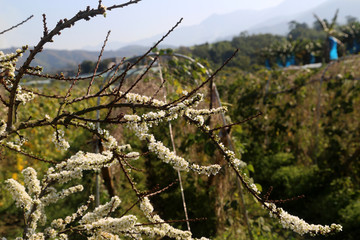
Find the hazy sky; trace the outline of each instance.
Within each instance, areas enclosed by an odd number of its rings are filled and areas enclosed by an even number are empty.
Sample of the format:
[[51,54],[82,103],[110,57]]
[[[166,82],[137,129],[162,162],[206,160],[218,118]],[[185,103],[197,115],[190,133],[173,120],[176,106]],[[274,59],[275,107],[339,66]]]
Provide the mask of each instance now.
[[[105,37],[108,30],[112,30],[109,41],[128,42],[149,37],[166,31],[178,21],[181,17],[185,17],[181,26],[198,24],[203,20],[213,14],[219,14],[231,12],[240,9],[264,9],[277,5],[285,0],[182,0],[181,0],[143,0],[140,2],[122,9],[117,9],[108,13],[106,18],[99,16],[88,22],[83,21],[78,23],[72,28],[63,31],[61,36],[54,38],[55,42],[47,46],[48,48],[63,49],[80,49],[89,46],[101,45]],[[0,36],[0,48],[4,48],[14,46],[18,46],[26,44],[33,45],[39,40],[42,34],[42,15],[44,12],[47,16],[49,30],[53,27],[59,19],[72,17],[77,11],[85,9],[88,4],[92,7],[97,7],[98,0],[0,0],[0,31],[4,30],[34,14],[35,16],[26,24],[12,31]],[[109,6],[118,3],[124,3],[124,0],[104,0],[102,4]]]

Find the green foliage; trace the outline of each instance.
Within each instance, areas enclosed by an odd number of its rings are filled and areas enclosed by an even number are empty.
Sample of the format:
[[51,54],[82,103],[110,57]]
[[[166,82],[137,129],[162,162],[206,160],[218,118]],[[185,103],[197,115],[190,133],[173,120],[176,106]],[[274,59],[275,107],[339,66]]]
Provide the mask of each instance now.
[[295,21],[291,21],[290,23],[289,21],[289,31],[288,35],[292,37],[292,39],[296,40],[301,39],[308,39],[314,41],[318,40],[319,39],[323,39],[326,37],[324,33],[322,31],[318,31],[321,29],[310,28],[306,23],[300,23]]
[[232,55],[235,49],[239,49],[238,53],[235,57],[227,66],[249,71],[260,68],[258,66],[263,64],[263,59],[261,58],[259,49],[268,46],[273,42],[278,41],[284,37],[279,36],[275,36],[270,34],[250,35],[246,33],[241,33],[239,36],[235,37],[230,41],[224,41],[211,44],[207,43],[195,46],[191,48],[180,48],[180,52],[186,53],[190,51],[193,56],[197,58],[205,59],[215,66],[219,66],[228,58]]
[[[336,219],[344,225],[344,231],[340,234],[329,239],[355,239],[358,235],[358,221],[359,203],[360,138],[359,134],[360,104],[360,83],[353,79],[360,75],[360,71],[354,70],[359,66],[358,57],[353,57],[351,69],[348,62],[342,62],[329,68],[320,89],[318,80],[324,69],[302,71],[260,71],[250,74],[246,74],[233,68],[226,69],[219,78],[218,90],[228,104],[236,107],[230,108],[230,116],[233,122],[240,121],[261,111],[264,115],[232,129],[232,134],[237,142],[241,142],[244,147],[242,158],[254,167],[254,180],[262,186],[264,194],[273,186],[269,199],[289,199],[304,194],[306,198],[288,202],[284,206],[285,210],[295,214],[310,222],[317,223],[322,222],[331,223]],[[320,100],[319,121],[316,116],[318,101]],[[252,219],[256,219],[255,210],[249,212]],[[276,224],[271,224],[272,232],[276,231]],[[260,236],[271,239],[265,232]],[[254,231],[259,228],[254,226]],[[294,236],[297,240],[300,236]]]
[[345,25],[340,26],[336,24],[337,12],[331,21],[319,18],[314,24],[312,28],[305,23],[294,21],[289,22],[289,31],[287,37],[268,34],[247,35],[246,31],[235,37],[230,41],[223,41],[211,44],[207,43],[188,48],[183,47],[178,49],[185,54],[191,54],[196,57],[208,60],[214,66],[218,66],[231,56],[235,49],[240,49],[237,55],[228,65],[228,67],[234,67],[249,72],[258,71],[260,66],[264,66],[265,60],[269,60],[273,68],[276,67],[276,63],[281,62],[285,65],[286,60],[290,57],[294,56],[297,65],[302,65],[310,63],[311,56],[315,57],[315,62],[320,62],[329,61],[328,56],[328,36],[333,36],[341,40],[342,44],[338,48],[339,55],[342,56],[347,52],[352,53],[358,53],[360,50],[360,44],[359,23],[356,18],[350,18],[349,22]]

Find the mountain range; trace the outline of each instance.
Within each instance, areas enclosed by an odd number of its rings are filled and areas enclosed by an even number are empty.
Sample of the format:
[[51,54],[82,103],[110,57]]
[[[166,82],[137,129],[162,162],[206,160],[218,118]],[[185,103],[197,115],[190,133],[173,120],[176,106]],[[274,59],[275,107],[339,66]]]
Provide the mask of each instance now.
[[[288,23],[293,20],[303,23],[304,22],[311,26],[315,19],[313,15],[314,13],[323,19],[331,19],[334,15],[337,9],[340,9],[338,20],[339,23],[345,23],[346,16],[350,15],[355,17],[359,16],[360,4],[360,0],[329,0],[320,2],[312,0],[287,0],[274,7],[263,10],[238,10],[227,14],[217,15],[213,15],[206,19],[198,25],[177,28],[164,42],[164,44],[179,46],[190,46],[207,42],[211,43],[222,40],[228,40],[242,32],[246,31],[251,34],[264,33],[268,33],[284,35],[288,32]],[[137,45],[150,45],[160,39],[162,34],[134,42]]]
[[346,23],[346,17],[349,16],[359,17],[360,4],[360,0],[329,0],[315,7],[308,11],[306,11],[293,15],[289,15],[274,17],[262,23],[252,27],[248,29],[248,33],[268,33],[284,35],[288,32],[288,23],[293,20],[302,23],[307,23],[310,27],[315,21],[314,13],[323,19],[332,19],[337,9],[339,9],[338,20],[337,18],[338,23]]
[[[32,66],[41,66],[48,72],[54,72],[60,70],[71,69],[76,70],[76,66],[85,60],[93,61],[97,61],[99,55],[99,51],[75,50],[60,50],[46,49],[39,53],[33,62]],[[121,58],[124,57],[131,57],[145,53],[149,48],[144,46],[134,45],[120,48],[115,51],[104,51],[102,59],[117,57]],[[5,53],[15,52],[17,48],[11,48],[7,49],[1,50]],[[29,52],[25,52],[24,56],[19,60],[19,64],[22,64],[27,57]]]
[[[222,40],[229,40],[238,35],[246,30],[249,34],[268,33],[284,35],[288,32],[288,23],[293,20],[303,23],[304,22],[311,26],[315,19],[313,15],[315,12],[320,18],[331,19],[334,15],[336,9],[340,9],[338,20],[339,23],[345,23],[346,16],[352,16],[357,17],[360,9],[360,0],[328,0],[319,2],[312,0],[286,0],[275,7],[263,10],[238,10],[227,14],[217,15],[213,15],[206,19],[198,25],[182,27],[175,30],[162,44],[167,47],[190,46],[207,42],[211,43]],[[60,69],[73,68],[85,60],[96,61],[99,55],[99,51],[78,50],[74,51],[64,50],[51,50],[47,49],[40,53],[35,60],[34,65],[42,65],[49,73]],[[133,42],[129,45],[117,42],[111,42],[107,45],[107,49],[116,49],[118,50],[105,51],[102,59],[114,57],[130,57],[142,54],[155,42],[159,40],[163,35],[161,34],[149,38]],[[4,52],[13,52],[15,49],[3,49]],[[95,48],[100,49],[101,47]]]

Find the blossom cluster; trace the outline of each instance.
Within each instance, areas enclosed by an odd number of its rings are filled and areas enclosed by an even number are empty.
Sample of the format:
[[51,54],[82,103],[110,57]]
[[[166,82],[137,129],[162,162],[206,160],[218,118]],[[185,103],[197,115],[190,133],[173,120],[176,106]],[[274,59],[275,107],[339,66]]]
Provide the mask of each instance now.
[[110,151],[116,151],[117,153],[121,153],[132,149],[130,144],[126,144],[121,146],[119,146],[117,140],[111,135],[110,134],[108,130],[100,128],[101,127],[96,127],[96,125],[90,122],[85,125],[83,125],[83,127],[90,128],[90,130],[94,131],[101,136],[102,142],[102,146],[106,149]]
[[35,170],[31,168],[27,168],[22,171],[24,176],[24,180],[25,186],[22,185],[17,181],[13,179],[9,179],[5,181],[6,186],[15,201],[17,206],[23,209],[25,213],[24,216],[28,224],[28,228],[27,232],[26,237],[29,238],[33,236],[36,237],[36,233],[35,232],[37,228],[37,224],[40,220],[40,223],[45,223],[46,219],[46,216],[44,212],[44,204],[42,200],[41,191],[41,187],[40,182],[37,178],[37,174]]
[[32,205],[33,201],[29,194],[26,192],[25,187],[15,180],[13,179],[9,179],[5,181],[6,187],[13,197],[17,206],[25,210],[29,210]]
[[[63,199],[72,194],[83,190],[83,185],[78,185],[62,190],[58,192],[54,187],[49,187],[50,182],[64,183],[63,176],[67,180],[77,177],[72,170],[66,170],[74,166],[79,171],[91,168],[92,163],[87,163],[85,156],[88,155],[80,152],[76,157],[73,156],[67,163],[61,163],[55,166],[55,168],[49,170],[42,181],[42,187],[40,182],[37,178],[37,174],[35,170],[30,167],[23,170],[25,187],[17,181],[13,179],[7,179],[6,185],[18,207],[24,209],[28,226],[28,230],[26,236],[27,239],[44,239],[48,237],[63,239],[68,239],[66,234],[61,235],[60,232],[65,229],[67,225],[80,218],[78,222],[84,231],[94,234],[99,231],[107,231],[119,234],[128,229],[133,227],[137,219],[135,216],[129,215],[119,218],[111,218],[107,215],[112,212],[119,206],[121,201],[118,197],[114,197],[107,204],[99,206],[92,212],[85,213],[89,207],[82,206],[73,214],[62,219],[56,219],[51,224],[51,228],[47,228],[44,233],[36,232],[38,222],[45,223],[46,219],[45,211],[44,207],[61,199]],[[104,162],[102,161],[95,161],[94,165],[96,169]],[[54,174],[56,170],[60,171],[57,179]],[[103,161],[108,155],[103,155]],[[79,158],[85,160],[85,162],[79,160]]]
[[[242,170],[247,167],[247,164],[243,161],[236,157],[235,153],[231,150],[226,147],[225,146],[217,135],[213,135],[209,127],[207,126],[203,126],[198,124],[198,126],[205,132],[211,135],[212,135],[212,139],[215,141],[217,146],[219,147],[227,161],[228,161],[230,166],[231,164],[235,169],[239,170],[239,174],[241,174],[244,181],[251,190],[257,194],[261,193],[258,189],[256,185],[254,184],[254,180],[246,175]],[[192,120],[196,122],[196,115],[192,115],[190,113],[188,117]],[[224,109],[218,109],[218,111],[224,111]]]
[[[200,174],[213,175],[217,174],[221,167],[216,164],[208,166],[198,166],[200,165],[190,163],[182,157],[178,156],[175,152],[166,147],[161,141],[157,141],[153,135],[149,133],[149,129],[154,125],[158,125],[160,122],[169,121],[185,115],[194,116],[198,110],[191,108],[198,105],[203,99],[203,94],[197,94],[192,98],[179,103],[166,110],[160,110],[156,112],[150,112],[140,115],[125,115],[124,118],[127,122],[127,127],[133,131],[139,139],[148,141],[148,150],[158,155],[156,156],[166,163],[171,164],[176,170],[185,171],[192,170]],[[209,115],[225,111],[225,108],[218,108],[209,110],[203,109],[198,111],[203,115]],[[141,102],[145,97],[138,95],[134,95],[136,100],[132,99],[132,101],[137,101]],[[198,120],[204,123],[203,117],[199,115],[199,119]]]
[[16,91],[16,100],[20,102],[24,105],[28,102],[34,99],[36,95],[32,92],[23,92],[21,87],[19,84]]
[[[124,96],[127,103],[140,104],[150,104],[157,107],[164,106],[166,103],[163,101],[155,99],[153,99],[150,97],[144,95],[140,95],[135,93],[128,93]],[[124,95],[126,93],[122,93],[121,91],[120,95]]]
[[113,164],[113,153],[110,151],[105,151],[101,153],[92,153],[79,151],[74,155],[72,156],[67,160],[56,165],[55,168],[57,171],[72,170],[78,168],[79,168],[83,171],[86,170],[99,170],[99,168],[112,166],[110,165]]
[[205,167],[201,167],[195,164],[191,164],[182,157],[176,155],[174,151],[172,151],[164,145],[161,141],[157,141],[153,135],[147,132],[149,129],[145,122],[140,124],[132,123],[128,127],[135,131],[136,135],[142,140],[148,140],[148,149],[157,155],[157,157],[166,163],[170,164],[177,170],[184,171],[193,170],[200,174],[206,174],[208,175],[213,174],[217,174],[221,167],[216,164],[209,166]]
[[70,146],[70,145],[64,138],[64,131],[62,130],[56,130],[53,134],[52,140],[56,147],[60,150],[67,150]]
[[199,127],[203,126],[205,121],[203,116],[215,115],[216,114],[223,113],[227,111],[227,108],[225,107],[218,107],[220,108],[208,109],[197,109],[189,108],[185,111],[184,115],[189,118],[196,123]]
[[[203,98],[203,94],[197,94],[191,99],[181,102],[175,106],[170,107],[168,110],[160,110],[156,112],[150,112],[140,115],[126,115],[123,117],[127,122],[127,127],[135,132],[136,135],[142,140],[147,140],[149,151],[153,152],[162,160],[166,163],[170,164],[177,170],[185,171],[192,170],[200,174],[213,175],[217,174],[221,167],[216,164],[208,166],[198,166],[200,165],[190,163],[183,158],[177,155],[163,144],[161,141],[157,141],[153,135],[148,133],[150,127],[164,121],[169,121],[184,115],[191,106],[196,106]],[[98,128],[92,123],[88,123],[87,126],[92,130],[96,131],[103,139],[102,143],[105,148],[120,153],[131,149],[130,145],[118,146],[115,138],[106,130]],[[164,105],[166,102],[159,101],[157,102],[146,96],[142,96],[138,94],[128,93],[126,96],[126,101],[133,103]],[[225,108],[218,108],[220,109],[204,110],[199,111],[204,115],[208,114],[208,115],[217,113],[225,110]],[[136,152],[132,152],[125,155],[124,158],[136,159],[141,155]],[[187,112],[190,114],[195,114],[196,109],[192,109]]]
[[[153,212],[154,209],[150,201],[147,197],[145,197],[141,200],[140,204],[140,208],[148,220],[153,223],[160,223],[162,224],[158,224],[151,226],[153,227],[138,227],[137,229],[139,230],[150,237],[159,236],[157,237],[162,237],[167,236],[171,238],[180,239],[192,240],[193,239],[195,240],[196,238],[192,238],[192,233],[189,231],[185,231],[177,229],[171,226],[167,223],[164,223],[164,220],[158,215]],[[208,240],[207,238],[203,237],[199,240]]]
[[38,180],[36,171],[32,168],[27,168],[23,170],[22,173],[24,177],[24,182],[27,187],[28,187],[28,191],[29,195],[32,195],[39,196],[39,195],[41,191],[40,181]]
[[[191,232],[187,231],[183,231],[172,227],[161,219],[160,216],[153,213],[154,208],[147,197],[143,198],[140,203],[140,208],[146,217],[154,224],[150,227],[146,227],[139,223],[137,217],[133,215],[125,215],[119,218],[110,217],[109,214],[117,209],[121,202],[118,197],[113,197],[109,202],[96,208],[91,212],[84,214],[84,212],[88,209],[81,206],[82,212],[78,214],[74,214],[63,219],[56,219],[52,221],[51,228],[47,228],[45,231],[45,235],[53,238],[60,237],[59,232],[64,231],[69,223],[73,222],[75,217],[80,218],[76,227],[78,229],[80,229],[90,235],[89,239],[120,239],[119,235],[130,236],[136,239],[142,239],[142,236],[146,236],[150,238],[155,238],[168,236],[168,237],[176,239],[193,240],[198,240],[191,237]],[[207,238],[202,238],[199,240],[207,240]]]
[[[1,50],[0,53],[0,70],[1,70],[7,74],[7,77],[11,79],[15,77],[15,73],[16,67],[15,69],[16,61],[17,63],[19,57],[21,57],[24,52],[28,49],[28,46],[23,46],[22,49],[17,49],[15,53],[4,54]],[[13,87],[10,84],[9,82],[9,87]]]
[[111,212],[112,212],[117,209],[121,202],[121,200],[116,196],[114,196],[109,202],[94,209],[94,211],[89,213],[85,214],[79,222],[81,224],[88,224],[94,222],[95,222],[106,216]]
[[[134,115],[128,115],[128,114],[123,117],[128,123],[141,123],[145,122],[146,123],[148,127],[152,127],[153,125],[157,125],[161,122],[166,121],[170,121],[176,119],[181,116],[185,115],[185,110],[187,110],[191,107],[194,107],[198,105],[203,99],[203,95],[201,94],[197,94],[192,98],[188,100],[185,100],[171,107],[167,110],[160,110],[156,112],[150,112],[140,115],[142,116]],[[149,97],[137,95],[139,99],[147,98]]]
[[9,148],[17,151],[21,151],[21,146],[18,142],[14,142],[8,141],[3,144],[5,145]]
[[342,231],[342,226],[338,224],[331,224],[330,226],[326,225],[325,226],[321,225],[310,224],[296,216],[290,214],[281,208],[276,206],[274,203],[265,203],[266,207],[270,210],[270,216],[279,218],[280,222],[284,228],[287,228],[301,235],[308,234],[312,235],[310,236],[315,236],[320,234],[322,235],[326,235],[333,232],[337,232]]
[[[26,213],[25,215],[28,220],[28,225],[29,229],[26,236],[31,239],[30,237],[35,239],[44,235],[36,232],[38,222],[44,223],[46,218],[45,211],[45,206],[56,202],[60,199],[64,199],[70,195],[83,190],[83,185],[77,185],[58,191],[53,187],[50,186],[56,183],[60,184],[65,183],[73,179],[81,177],[84,170],[96,170],[104,166],[109,166],[112,162],[112,152],[106,151],[101,154],[88,153],[84,153],[80,151],[69,159],[56,165],[48,170],[41,182],[37,179],[37,174],[35,170],[30,167],[23,170],[24,180],[25,187],[12,178],[6,181],[7,188],[13,197],[18,207],[24,209]],[[68,224],[84,214],[87,208],[83,206],[77,212],[63,220],[59,220],[52,223],[53,228],[61,229]],[[109,212],[109,208],[120,205],[119,199],[115,198],[113,203],[102,209],[95,209],[94,213],[86,216],[84,219],[91,219],[94,214]],[[54,235],[54,230],[48,229],[45,235]]]
[[81,151],[72,156],[67,160],[58,164],[54,167],[49,168],[45,177],[43,181],[48,183],[52,182],[65,183],[73,179],[80,178],[82,177],[82,172],[86,170],[98,170],[103,167],[109,167],[114,163],[113,159],[113,155],[111,151],[107,151],[100,153],[85,153]]

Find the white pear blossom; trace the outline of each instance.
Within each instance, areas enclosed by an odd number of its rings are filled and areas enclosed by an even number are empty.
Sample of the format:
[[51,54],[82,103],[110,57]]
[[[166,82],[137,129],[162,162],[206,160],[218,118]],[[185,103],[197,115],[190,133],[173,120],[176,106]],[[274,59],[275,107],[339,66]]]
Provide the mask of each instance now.
[[301,235],[308,234],[312,236],[319,235],[317,234],[326,235],[332,232],[337,232],[342,231],[342,226],[338,224],[331,224],[330,226],[326,225],[325,226],[321,225],[310,224],[306,222],[298,217],[290,214],[283,209],[279,207],[278,207],[273,203],[265,203],[265,205],[269,208],[270,212],[270,216],[279,218],[280,222],[284,228],[287,228]]
[[60,150],[67,150],[70,146],[70,145],[64,138],[64,131],[62,130],[56,130],[53,135],[52,140],[56,147]]
[[32,236],[28,239],[31,240],[45,240],[45,237],[43,233],[38,233],[31,235]]
[[124,156],[128,159],[135,160],[139,159],[140,154],[137,152],[131,152],[129,153],[128,153]]
[[16,96],[16,100],[21,102],[24,105],[28,102],[34,99],[36,95],[32,92],[23,92],[21,87],[19,84],[16,92],[17,93]]
[[37,196],[40,194],[41,190],[40,182],[37,178],[37,174],[35,170],[33,168],[29,167],[22,171],[22,173],[24,177],[25,186],[29,189],[28,190],[29,195],[33,195],[33,194]]
[[[189,240],[194,239],[190,236],[193,234],[189,231],[185,231],[177,229],[173,227],[166,223],[165,223],[154,226],[152,229],[153,229],[153,233],[152,238],[154,235],[163,236],[165,235],[171,238],[180,239],[185,239]],[[158,215],[153,213],[153,207],[147,197],[144,197],[140,203],[140,208],[143,212],[147,219],[151,222],[155,223],[164,222],[164,220]],[[142,232],[146,230],[148,233],[150,230],[146,228],[141,228]]]
[[109,214],[111,212],[117,209],[118,206],[120,205],[121,201],[117,196],[114,196],[109,202],[96,208],[95,209],[93,212],[88,212],[90,213],[85,214],[79,222],[80,224],[84,224],[91,223],[97,221],[102,218]]
[[20,183],[13,179],[9,179],[5,181],[7,188],[12,195],[14,200],[15,200],[17,206],[26,210],[29,210],[32,205],[33,201],[32,199],[26,191],[24,186],[20,184]]
[[110,151],[105,151],[101,153],[85,153],[81,151],[80,151],[76,153],[76,154],[72,156],[67,160],[63,162],[56,165],[55,168],[56,169],[60,171],[68,170],[69,171],[73,171],[96,170],[100,170],[100,168],[104,167],[108,167],[112,165],[114,163],[113,158],[113,153]]
[[56,203],[58,200],[63,199],[72,194],[83,191],[83,189],[84,189],[82,185],[78,185],[65,189],[64,189],[59,192],[58,192],[54,189],[46,195],[44,196],[40,199],[41,201],[45,206],[50,204],[52,203]]
[[136,216],[132,215],[127,215],[120,218],[114,218],[110,217],[102,218],[95,222],[90,223],[92,224],[87,224],[84,226],[86,230],[90,231],[94,229],[100,229],[103,231],[109,232],[115,234],[122,234],[122,231],[125,231],[130,228],[134,226],[137,220]]
[[[156,99],[152,99],[152,98],[147,96],[141,95],[134,93],[127,93],[125,96],[126,101],[127,103],[142,104],[150,104],[157,107],[164,106],[166,103],[163,101],[158,100]],[[125,94],[121,92],[120,94],[122,95]]]

